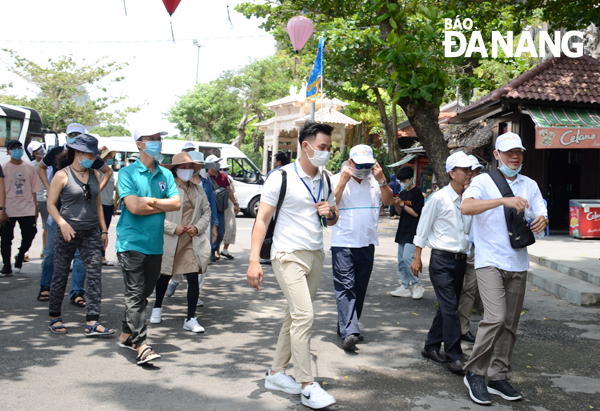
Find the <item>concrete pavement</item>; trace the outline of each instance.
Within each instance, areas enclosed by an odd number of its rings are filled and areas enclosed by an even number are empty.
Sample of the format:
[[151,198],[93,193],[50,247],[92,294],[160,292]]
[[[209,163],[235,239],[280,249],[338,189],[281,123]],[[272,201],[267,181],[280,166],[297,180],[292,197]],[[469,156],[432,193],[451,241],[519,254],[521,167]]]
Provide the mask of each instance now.
[[[36,258],[24,265],[23,273],[0,279],[0,410],[79,410],[83,409],[150,410],[196,409],[205,410],[304,410],[299,397],[265,390],[263,384],[264,373],[270,365],[283,315],[285,302],[270,267],[266,266],[263,288],[259,293],[246,284],[246,275],[252,220],[238,217],[237,245],[230,247],[235,260],[218,262],[210,267],[206,284],[201,297],[207,304],[196,312],[199,321],[206,329],[206,334],[193,334],[182,329],[185,312],[185,286],[181,285],[173,297],[165,299],[162,324],[149,325],[149,341],[163,358],[150,367],[135,366],[134,352],[116,347],[117,338],[89,339],[83,336],[85,310],[70,305],[65,297],[63,317],[69,330],[68,336],[49,333],[47,304],[35,301],[39,289],[40,259]],[[388,293],[399,285],[394,239],[396,222],[385,217],[380,224],[380,244],[361,322],[365,340],[354,354],[343,351],[336,333],[336,311],[331,274],[331,260],[328,252],[319,295],[315,303],[315,321],[312,342],[313,365],[317,380],[339,400],[330,410],[477,410],[482,408],[471,401],[461,378],[450,373],[445,367],[422,358],[420,352],[436,308],[436,300],[425,269],[423,276],[427,290],[422,300],[395,298]],[[529,284],[513,359],[513,382],[525,397],[524,401],[513,403],[494,397],[492,410],[587,410],[600,408],[600,308],[572,305]],[[119,329],[124,309],[122,277],[119,268],[103,269],[103,323]],[[115,220],[111,229],[108,257],[114,262]],[[41,248],[41,238],[38,234],[30,255],[38,258]],[[473,332],[481,318],[473,316]],[[466,355],[470,354],[469,345],[463,345]]]

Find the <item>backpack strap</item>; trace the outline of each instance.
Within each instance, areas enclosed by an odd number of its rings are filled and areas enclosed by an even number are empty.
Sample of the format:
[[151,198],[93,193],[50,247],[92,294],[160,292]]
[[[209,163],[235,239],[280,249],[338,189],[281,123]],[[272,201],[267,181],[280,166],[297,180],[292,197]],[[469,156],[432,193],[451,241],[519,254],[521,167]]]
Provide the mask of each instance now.
[[489,173],[489,175],[497,186],[500,192],[503,197],[514,197],[512,190],[508,184],[505,177],[499,169],[497,169]]
[[271,238],[273,235],[279,211],[281,207],[285,197],[287,188],[287,171],[279,169],[282,175],[282,179],[280,192],[278,201],[274,215],[268,227],[267,232],[265,238]]
[[324,173],[328,188],[328,193],[327,197],[322,201],[327,201],[328,203],[328,200],[331,195],[332,191],[330,179],[329,174],[325,171],[322,172]]
[[221,188],[215,181],[213,176],[209,174],[209,179],[213,188],[213,191],[215,191]]

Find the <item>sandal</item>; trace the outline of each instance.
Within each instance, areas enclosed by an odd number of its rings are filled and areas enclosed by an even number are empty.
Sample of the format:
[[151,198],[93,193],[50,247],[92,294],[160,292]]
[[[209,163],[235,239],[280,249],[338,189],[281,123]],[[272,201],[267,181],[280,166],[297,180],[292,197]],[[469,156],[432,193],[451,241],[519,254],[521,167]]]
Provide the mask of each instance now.
[[115,333],[115,329],[110,329],[104,326],[104,330],[103,332],[97,331],[98,326],[102,325],[98,322],[95,322],[95,324],[91,326],[90,326],[86,324],[85,326],[85,330],[84,332],[86,337],[101,336],[103,337],[111,335]]
[[114,263],[107,260],[104,260],[102,263],[102,265],[107,266],[114,267],[115,265]]
[[[63,323],[62,322],[62,318],[57,318],[50,321],[49,328],[50,329],[52,333],[59,334],[64,334],[69,333],[64,325],[55,326],[53,325],[59,322]],[[65,331],[58,331],[56,330],[61,330],[59,329],[64,329]]]
[[[49,295],[50,288],[48,287],[42,286],[40,289],[40,291],[37,297],[37,300],[41,302],[47,302],[49,301],[50,293]],[[48,294],[41,294],[44,292],[48,292]]]
[[135,351],[137,351],[135,347],[134,346],[132,339],[132,338],[131,334],[126,340],[125,342],[119,342],[119,346],[122,348],[126,348]]
[[151,346],[146,346],[138,356],[136,357],[137,365],[140,365],[145,364],[151,361],[161,358],[161,356],[154,351]]
[[[81,308],[85,308],[86,307],[86,303],[82,295],[78,293],[77,293],[75,294],[74,294],[70,301],[70,303],[76,306]],[[78,299],[79,297],[79,301]]]

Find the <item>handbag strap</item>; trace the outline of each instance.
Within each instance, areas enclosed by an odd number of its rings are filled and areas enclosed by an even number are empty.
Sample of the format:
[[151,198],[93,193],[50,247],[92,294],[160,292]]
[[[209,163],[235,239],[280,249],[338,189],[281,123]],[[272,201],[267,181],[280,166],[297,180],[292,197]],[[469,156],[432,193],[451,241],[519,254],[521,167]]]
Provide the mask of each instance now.
[[275,213],[272,220],[272,224],[269,224],[266,235],[266,238],[272,237],[277,219],[278,218],[278,214],[284,200],[287,188],[287,174],[285,170],[280,170],[282,176],[282,180],[280,192],[278,202],[276,208]]
[[502,172],[498,169],[497,169],[489,173],[489,175],[497,186],[500,192],[503,197],[514,197],[514,194]]

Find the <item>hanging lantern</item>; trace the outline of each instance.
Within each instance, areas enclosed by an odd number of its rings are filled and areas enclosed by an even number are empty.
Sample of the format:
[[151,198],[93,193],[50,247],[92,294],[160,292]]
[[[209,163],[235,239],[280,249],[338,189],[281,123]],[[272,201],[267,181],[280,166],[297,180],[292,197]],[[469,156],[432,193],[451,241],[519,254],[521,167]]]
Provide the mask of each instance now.
[[296,16],[289,20],[287,25],[288,33],[295,51],[297,53],[302,49],[308,40],[314,33],[314,26],[311,20],[305,17],[301,16]]
[[[174,13],[181,1],[182,0],[163,0],[166,9],[170,16]],[[175,44],[175,42],[172,25],[172,21],[170,22],[173,41]]]

